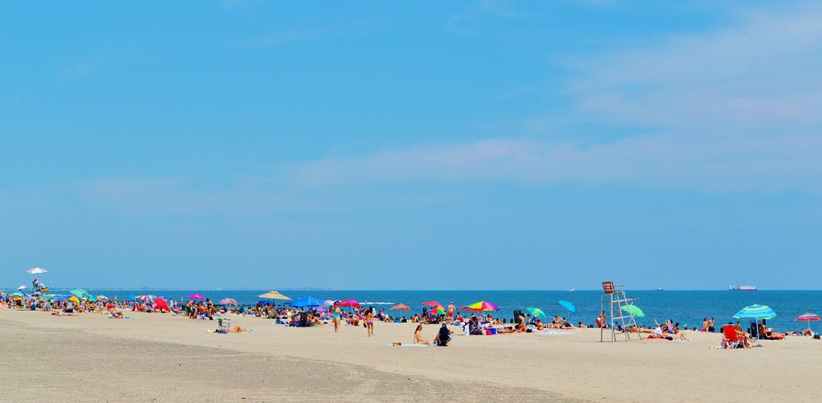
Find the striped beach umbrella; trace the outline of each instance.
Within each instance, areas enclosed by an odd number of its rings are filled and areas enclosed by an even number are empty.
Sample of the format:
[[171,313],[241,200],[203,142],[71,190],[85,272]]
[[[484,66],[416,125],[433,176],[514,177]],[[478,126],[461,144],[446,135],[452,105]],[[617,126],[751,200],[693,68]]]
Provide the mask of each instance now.
[[281,300],[290,301],[291,299],[292,298],[286,296],[275,290],[273,290],[266,293],[259,295],[258,294],[258,298],[264,299],[277,300]]
[[496,304],[486,301],[478,301],[464,307],[463,308],[464,311],[475,312],[489,312],[496,311],[498,308]]
[[769,306],[765,305],[754,304],[743,308],[734,315],[733,318],[737,319],[766,320],[772,319],[777,316],[775,312]]
[[815,321],[820,321],[820,316],[816,314],[812,313],[807,313],[800,315],[795,319],[798,321],[806,322],[808,327],[809,330],[810,328],[810,322]]

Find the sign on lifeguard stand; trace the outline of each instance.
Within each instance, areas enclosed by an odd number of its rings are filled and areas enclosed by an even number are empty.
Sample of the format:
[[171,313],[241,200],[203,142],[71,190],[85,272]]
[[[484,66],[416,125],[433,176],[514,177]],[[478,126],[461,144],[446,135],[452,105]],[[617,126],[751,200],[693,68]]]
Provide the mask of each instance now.
[[[636,328],[637,326],[634,316],[623,311],[623,306],[633,303],[633,299],[627,298],[624,290],[624,286],[616,286],[613,281],[603,281],[602,286],[603,294],[601,298],[601,311],[605,312],[604,304],[607,299],[609,303],[610,313],[608,320],[611,332],[610,341],[615,342],[617,326],[621,328],[626,340],[630,340],[630,331],[627,330],[631,327]],[[605,338],[605,329],[600,327],[601,333],[601,343]]]

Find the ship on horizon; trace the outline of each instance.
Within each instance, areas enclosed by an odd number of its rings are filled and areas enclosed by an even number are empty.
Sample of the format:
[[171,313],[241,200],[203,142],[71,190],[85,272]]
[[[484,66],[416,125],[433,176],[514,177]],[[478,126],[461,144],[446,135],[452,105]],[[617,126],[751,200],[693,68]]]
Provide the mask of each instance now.
[[739,285],[733,286],[735,285],[730,285],[729,288],[730,291],[757,291],[757,287],[753,285]]

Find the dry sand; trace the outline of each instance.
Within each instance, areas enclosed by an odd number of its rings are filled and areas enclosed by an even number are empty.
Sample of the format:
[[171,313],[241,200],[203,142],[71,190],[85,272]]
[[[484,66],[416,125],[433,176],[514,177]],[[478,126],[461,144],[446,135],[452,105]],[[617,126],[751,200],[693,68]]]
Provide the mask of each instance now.
[[[819,401],[822,389],[814,385],[822,369],[822,342],[795,336],[781,342],[763,342],[765,347],[742,351],[717,350],[721,335],[688,333],[689,342],[642,341],[600,343],[598,330],[574,330],[565,335],[544,336],[532,334],[473,337],[457,336],[448,348],[391,348],[392,341],[409,342],[414,329],[411,325],[377,324],[375,337],[367,338],[364,329],[345,326],[335,336],[330,326],[303,329],[283,327],[261,319],[232,317],[233,323],[253,330],[249,333],[225,335],[211,334],[217,322],[189,320],[171,315],[128,313],[129,319],[113,320],[96,313],[69,317],[52,317],[48,313],[0,310],[0,400],[17,401],[427,401],[555,401],[594,400],[668,402]],[[437,327],[426,326],[426,336],[433,337]]]

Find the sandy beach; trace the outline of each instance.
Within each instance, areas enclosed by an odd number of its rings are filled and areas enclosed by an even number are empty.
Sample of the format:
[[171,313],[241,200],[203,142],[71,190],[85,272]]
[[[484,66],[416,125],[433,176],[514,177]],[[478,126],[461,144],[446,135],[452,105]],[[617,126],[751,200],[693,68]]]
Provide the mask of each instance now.
[[[646,341],[599,343],[599,330],[579,329],[553,335],[524,334],[475,337],[458,336],[448,348],[392,347],[392,341],[410,342],[412,325],[378,323],[375,336],[368,339],[364,329],[346,326],[336,335],[329,326],[309,328],[287,328],[262,319],[232,316],[233,323],[252,330],[247,333],[224,335],[211,333],[217,322],[187,319],[173,315],[128,313],[128,320],[110,319],[100,313],[57,318],[42,312],[0,311],[0,333],[3,362],[0,379],[4,379],[0,401],[428,401],[436,399],[451,401],[596,401],[699,402],[816,401],[822,397],[822,390],[812,387],[822,368],[822,342],[795,336],[781,342],[763,342],[763,348],[736,351],[718,350],[721,335],[688,332],[688,342]],[[432,337],[437,327],[426,326],[425,336]]]

